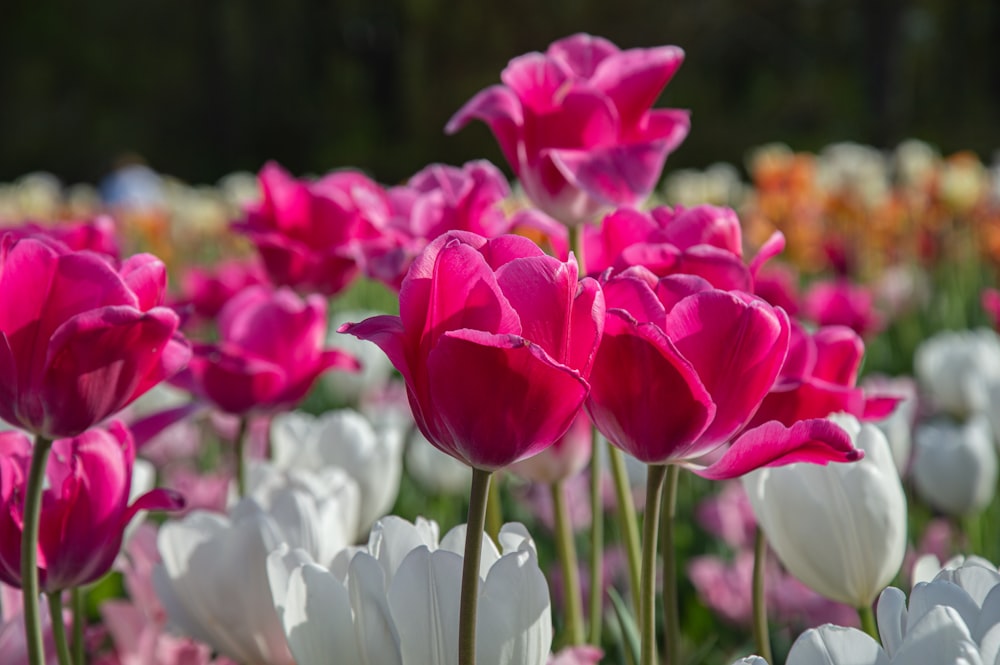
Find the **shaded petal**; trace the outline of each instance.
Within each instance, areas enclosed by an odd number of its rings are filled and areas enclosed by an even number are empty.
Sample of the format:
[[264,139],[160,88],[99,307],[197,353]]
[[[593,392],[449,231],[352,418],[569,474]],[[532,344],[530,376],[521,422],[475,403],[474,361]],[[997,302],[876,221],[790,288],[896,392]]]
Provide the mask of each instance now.
[[591,373],[591,391],[586,407],[593,423],[615,445],[646,463],[663,463],[686,457],[692,444],[705,429],[715,412],[715,407],[693,368],[677,351],[661,330],[651,324],[635,324],[613,309],[607,316],[604,334]]
[[477,657],[480,662],[502,665],[544,665],[550,652],[552,639],[552,624],[548,586],[538,564],[534,551],[525,544],[522,550],[504,556],[490,569],[482,588],[479,601],[477,623]]
[[675,45],[644,49],[638,48],[610,54],[598,64],[589,83],[607,94],[614,102],[620,113],[623,127],[638,125],[682,63],[684,58],[684,51]]
[[495,469],[536,453],[552,444],[567,430],[587,394],[587,384],[575,370],[555,362],[540,346],[510,335],[493,335],[478,331],[462,330],[447,333],[432,350],[427,360],[429,406],[423,416],[431,419],[424,434],[442,450],[478,468]]
[[445,127],[445,133],[450,134],[455,133],[473,119],[479,119],[486,123],[494,135],[507,161],[517,174],[519,170],[518,145],[520,130],[524,122],[521,102],[512,90],[502,85],[494,85],[479,92],[451,117]]
[[828,624],[816,629],[811,629],[800,635],[793,645],[789,653],[786,665],[890,665],[889,659],[875,640],[866,634],[854,628],[845,628]]
[[412,551],[401,564],[388,589],[388,602],[400,637],[400,649],[405,658],[405,665],[457,665],[460,594],[462,571],[462,557],[451,552],[441,550],[431,553],[423,546]]
[[306,564],[296,568],[290,575],[281,618],[288,644],[297,665],[329,665],[333,654],[344,662],[362,663],[354,633],[350,600],[346,589],[327,570],[313,564]]

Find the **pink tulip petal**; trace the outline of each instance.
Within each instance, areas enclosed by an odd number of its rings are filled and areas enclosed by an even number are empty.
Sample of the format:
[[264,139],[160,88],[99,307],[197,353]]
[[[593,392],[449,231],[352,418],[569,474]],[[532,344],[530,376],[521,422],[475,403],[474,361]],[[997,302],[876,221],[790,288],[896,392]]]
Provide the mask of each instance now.
[[124,283],[136,296],[138,300],[138,308],[143,312],[162,304],[167,284],[166,266],[157,258],[149,254],[139,254],[129,258],[123,263],[119,272]]
[[675,274],[660,279],[656,286],[656,295],[665,311],[669,312],[681,301],[689,296],[706,291],[710,291],[715,288],[703,277],[697,275]]
[[549,353],[556,362],[566,364],[570,347],[569,332],[577,280],[577,269],[575,263],[566,264],[551,257],[532,257],[513,260],[496,271],[497,284],[523,323],[519,332],[526,340],[539,345]]
[[546,152],[564,178],[573,186],[586,192],[590,197],[608,206],[629,206],[638,204],[648,196],[657,183],[669,149],[663,140],[628,145],[586,149],[566,149],[550,150]]
[[631,49],[608,55],[599,63],[589,83],[604,92],[614,101],[619,111],[624,126],[638,125],[685,59],[683,50],[674,45],[648,49]]
[[654,208],[650,213],[661,229],[656,238],[669,242],[682,249],[688,249],[698,245],[709,245],[742,259],[742,236],[739,218],[733,209],[709,205],[700,205],[689,209],[661,207]]
[[264,359],[252,358],[214,346],[201,345],[195,347],[189,368],[199,390],[219,408],[229,413],[242,414],[254,408],[268,404],[281,390],[285,384],[287,376],[284,368]]
[[686,456],[692,443],[696,441],[715,415],[715,406],[693,367],[678,353],[669,339],[655,325],[634,323],[616,310],[610,310],[607,316],[604,333],[591,374],[591,391],[586,408],[594,424],[612,443],[646,463],[661,463]]
[[196,417],[194,416],[208,408],[206,404],[199,402],[189,402],[189,403],[170,409],[154,413],[130,424],[130,426],[137,449],[141,450],[144,445],[167,429],[183,420]]
[[137,498],[128,508],[123,517],[122,530],[139,511],[174,511],[183,510],[186,504],[185,498],[177,491],[165,488],[155,488]]
[[603,286],[607,308],[623,310],[639,323],[653,323],[661,327],[665,319],[666,310],[651,287],[651,284],[655,285],[655,277],[639,271],[633,271],[628,274],[624,273],[616,278],[607,281]]
[[702,277],[718,289],[752,292],[752,278],[749,271],[739,257],[727,251],[707,245],[701,245],[692,248],[681,254],[675,271],[679,273],[697,275]]
[[594,76],[599,65],[606,59],[620,52],[620,49],[611,42],[604,38],[583,33],[578,33],[553,42],[546,51],[547,56],[560,62],[576,76],[587,78]]
[[534,454],[547,447],[564,434],[577,414],[587,393],[587,385],[578,372],[553,361],[541,347],[511,335],[498,335],[472,330],[458,330],[445,333],[431,351],[427,360],[429,402],[435,412],[426,415],[432,420],[429,440],[453,442],[454,449],[445,451],[475,467],[493,470]]
[[864,353],[864,342],[857,333],[845,326],[826,326],[813,333],[813,339],[817,350],[816,361],[812,369],[812,375],[819,379],[846,386],[853,386],[857,379]]
[[803,383],[793,384],[781,389],[774,390],[764,398],[758,411],[748,426],[758,426],[769,421],[777,421],[787,426],[792,426],[797,421],[813,418],[824,418],[833,413],[844,412],[860,417],[864,412],[865,398],[863,390],[815,380],[810,380]]
[[[107,307],[83,313],[65,322],[54,334],[48,346],[44,369],[44,382],[41,388],[46,411],[41,421],[37,419],[39,414],[32,414],[31,424],[50,437],[74,436],[128,404],[150,386],[151,377],[163,380],[165,370],[163,349],[170,343],[179,323],[177,315],[171,310],[159,307],[144,314],[130,307]],[[185,354],[181,347],[175,347],[176,353],[166,360],[183,361]]]
[[759,300],[744,301],[730,292],[711,291],[697,294],[678,303],[667,315],[665,330],[674,342],[678,350],[694,367],[718,408],[712,423],[703,435],[703,443],[722,443],[748,422],[763,398],[773,386],[784,361],[789,339],[789,323],[786,315]]
[[768,466],[778,466],[799,462],[822,464],[830,462],[852,462],[863,458],[863,451],[854,448],[850,438],[845,431],[826,418],[799,421],[789,428],[772,421],[744,432],[733,443],[722,457],[710,466],[692,469],[697,475],[714,480],[736,478],[756,469]]
[[521,103],[516,94],[506,86],[494,85],[481,91],[463,106],[446,124],[445,130],[446,134],[454,134],[472,119],[479,119],[487,124],[495,136],[505,158],[515,171],[518,172],[520,162],[517,149],[519,127],[524,123]]
[[540,53],[534,52],[513,58],[501,74],[501,79],[520,101],[521,105],[532,114],[542,114],[549,113],[558,108],[571,82],[572,72],[563,64]]
[[352,335],[360,339],[373,342],[385,353],[392,364],[402,375],[407,385],[412,385],[415,378],[407,355],[405,331],[400,317],[388,315],[378,315],[357,323],[345,323],[338,329],[339,333]]
[[755,278],[763,266],[767,261],[781,253],[784,249],[786,243],[784,235],[779,231],[775,231],[765,242],[760,248],[751,262],[749,267],[751,273]]

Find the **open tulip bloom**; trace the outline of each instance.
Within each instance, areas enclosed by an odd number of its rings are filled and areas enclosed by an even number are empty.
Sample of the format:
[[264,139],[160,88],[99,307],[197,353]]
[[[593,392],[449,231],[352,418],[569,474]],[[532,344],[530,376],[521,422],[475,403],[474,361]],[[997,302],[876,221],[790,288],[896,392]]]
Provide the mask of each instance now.
[[674,46],[622,51],[605,39],[579,33],[553,43],[545,53],[529,53],[513,59],[501,73],[502,84],[485,89],[472,98],[447,124],[446,132],[453,133],[475,118],[488,123],[506,158],[534,205],[566,225],[575,225],[594,220],[603,212],[615,206],[638,206],[656,186],[667,155],[685,139],[690,125],[687,111],[650,108],[683,61],[683,50]]

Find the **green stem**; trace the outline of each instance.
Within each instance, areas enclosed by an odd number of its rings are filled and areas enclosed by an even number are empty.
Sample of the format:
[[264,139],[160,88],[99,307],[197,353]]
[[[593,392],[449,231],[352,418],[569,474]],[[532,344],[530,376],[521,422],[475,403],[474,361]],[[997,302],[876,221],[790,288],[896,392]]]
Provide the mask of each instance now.
[[489,487],[486,512],[486,533],[497,543],[499,535],[503,523],[502,508],[500,493],[500,478],[494,478]]
[[556,546],[563,577],[566,629],[568,636],[568,644],[574,646],[583,644],[585,640],[578,563],[573,531],[566,504],[562,481],[556,481],[550,485],[554,513]]
[[568,239],[569,251],[574,254],[578,265],[580,274],[586,274],[585,257],[582,228],[578,225],[567,226],[568,230]]
[[665,487],[661,501],[662,511],[660,518],[660,548],[663,561],[663,586],[665,658],[666,665],[675,665],[680,662],[680,638],[675,535],[675,526],[677,495],[680,467],[675,465],[669,465],[666,472]]
[[756,534],[752,592],[754,637],[756,644],[757,654],[769,663],[773,662],[770,645],[765,589],[765,575],[767,551],[767,541],[763,530],[758,527]]
[[73,615],[72,653],[74,665],[85,665],[84,654],[84,631],[86,622],[85,599],[85,595],[84,590],[80,587],[74,587],[71,591],[71,599]]
[[238,495],[239,498],[246,496],[246,468],[245,451],[248,428],[249,418],[245,416],[241,418],[235,441],[235,469]]
[[870,604],[857,609],[861,624],[863,630],[874,639],[877,643],[881,643],[877,628],[874,613]]
[[476,665],[476,630],[480,565],[482,542],[491,475],[489,471],[473,468],[463,565],[463,573],[460,600],[459,635],[459,665]]
[[629,581],[633,607],[637,616],[640,610],[639,596],[640,582],[640,569],[641,551],[638,524],[628,479],[623,453],[609,442],[608,451],[615,491],[619,523],[622,530],[625,543],[627,557]]
[[52,444],[51,440],[39,435],[35,439],[25,492],[24,523],[21,546],[21,572],[23,603],[23,610],[28,661],[30,665],[41,665],[45,663],[43,634],[40,617],[40,589],[37,565],[37,559],[41,506],[47,460]]
[[[641,640],[640,665],[656,665],[655,617],[656,565],[657,534],[661,501],[668,466],[664,465],[650,465],[648,467],[642,548],[642,560],[640,596],[640,620]],[[674,661],[667,665],[677,665]]]
[[72,665],[72,662],[68,645],[63,614],[63,608],[61,592],[46,593],[49,607],[52,633],[57,653],[59,665]]
[[[592,516],[590,546],[590,579],[589,616],[590,620],[588,642],[593,645],[600,646],[602,635],[603,605],[603,569],[604,519],[601,490],[602,465],[600,456],[595,448],[591,457],[590,476],[591,512]],[[596,430],[594,431],[592,441],[597,442]]]

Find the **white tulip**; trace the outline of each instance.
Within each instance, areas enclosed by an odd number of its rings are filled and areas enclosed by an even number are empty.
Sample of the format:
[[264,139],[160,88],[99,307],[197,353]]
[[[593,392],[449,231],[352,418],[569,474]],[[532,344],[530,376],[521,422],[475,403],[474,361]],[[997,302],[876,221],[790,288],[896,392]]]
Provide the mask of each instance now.
[[912,474],[916,491],[930,505],[952,515],[963,515],[977,512],[989,504],[995,493],[998,474],[998,461],[994,446],[992,429],[985,416],[979,415],[963,424],[940,420],[918,425],[914,435],[915,448],[912,465]]
[[340,349],[350,354],[359,360],[361,367],[360,372],[326,372],[320,377],[320,382],[335,403],[356,405],[365,394],[376,390],[389,381],[393,371],[393,366],[384,352],[373,342],[359,339],[351,335],[336,332],[343,323],[360,321],[383,312],[366,311],[339,311],[331,313],[327,346]]
[[[368,546],[353,555],[345,571],[331,571],[311,562],[305,553],[284,548],[274,551],[267,564],[274,604],[288,637],[288,643],[299,665],[327,665],[334,652],[342,662],[393,665],[455,665],[458,653],[458,619],[465,527],[456,527],[439,542],[437,525],[420,519],[415,525],[391,516],[375,524]],[[480,662],[501,665],[524,665],[545,664],[552,639],[549,599],[545,579],[538,567],[534,545],[523,526],[508,523],[499,534],[502,553],[485,537],[480,572],[482,580],[477,623],[477,657]]]
[[947,608],[957,616],[960,627],[976,647],[984,662],[994,664],[1000,655],[1000,574],[992,564],[978,557],[966,559],[958,558],[950,562],[929,582],[917,583],[912,589],[908,605],[904,594],[896,588],[887,588],[880,597],[877,610],[881,637],[886,652],[891,657],[904,650],[907,643],[912,641],[910,635],[934,609]]
[[251,471],[254,493],[233,506],[228,516],[196,511],[182,519],[162,525],[157,544],[163,561],[153,572],[154,587],[166,611],[169,623],[182,633],[206,643],[243,665],[290,665],[294,663],[272,601],[266,572],[268,555],[285,543],[311,559],[330,564],[340,550],[352,541],[357,528],[358,489],[351,479],[340,469],[328,469],[317,475],[299,471],[284,473],[260,465]]
[[350,408],[325,413],[318,417],[302,412],[292,412],[276,416],[271,423],[271,440],[274,464],[282,469],[318,469],[328,467],[339,467],[352,477],[360,489],[360,512],[357,536],[364,535],[375,520],[389,512],[397,498],[402,470],[403,433],[399,428],[386,427],[376,430],[364,416]]
[[931,406],[937,411],[962,419],[974,414],[984,412],[990,405],[989,386],[1000,379],[1000,337],[991,329],[981,328],[976,330],[948,331],[940,333],[926,340],[917,348],[914,358],[915,375]]
[[891,653],[863,631],[828,624],[804,632],[794,643],[786,661],[787,665],[984,665],[979,652],[959,614],[951,607],[936,606],[932,608],[916,622],[904,641]]
[[466,494],[471,484],[472,471],[468,465],[434,447],[418,430],[413,429],[405,455],[407,471],[424,490],[431,494]]
[[837,415],[830,418],[847,431],[856,446],[864,451],[865,458],[855,463],[822,466],[804,463],[758,470],[744,477],[744,484],[759,524],[782,563],[793,575],[819,593],[831,599],[858,607],[869,606],[900,569],[905,551],[907,511],[904,492],[884,435],[872,425],[862,425],[851,416]]

